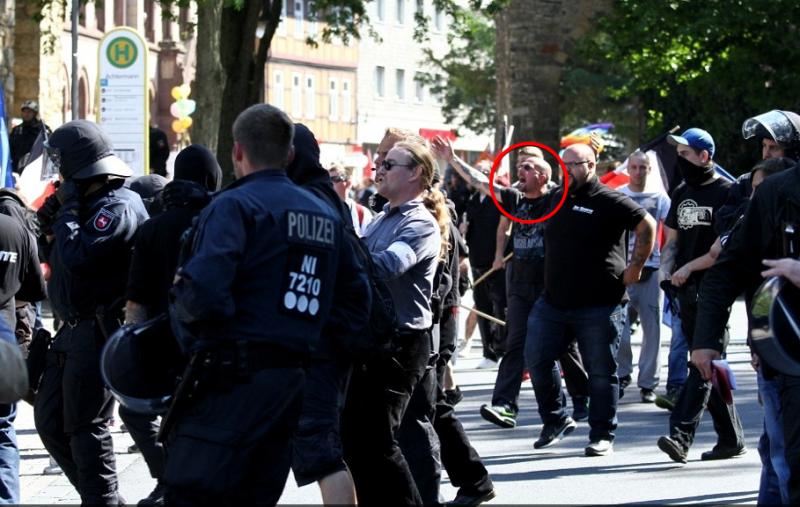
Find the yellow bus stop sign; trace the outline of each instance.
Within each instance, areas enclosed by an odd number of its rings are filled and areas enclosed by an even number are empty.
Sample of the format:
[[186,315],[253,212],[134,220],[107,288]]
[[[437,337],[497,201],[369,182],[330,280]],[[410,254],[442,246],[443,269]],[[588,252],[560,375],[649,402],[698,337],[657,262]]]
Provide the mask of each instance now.
[[132,40],[127,37],[118,37],[111,41],[107,47],[106,54],[109,62],[115,67],[123,69],[131,66],[136,60],[138,56],[138,50],[136,45]]

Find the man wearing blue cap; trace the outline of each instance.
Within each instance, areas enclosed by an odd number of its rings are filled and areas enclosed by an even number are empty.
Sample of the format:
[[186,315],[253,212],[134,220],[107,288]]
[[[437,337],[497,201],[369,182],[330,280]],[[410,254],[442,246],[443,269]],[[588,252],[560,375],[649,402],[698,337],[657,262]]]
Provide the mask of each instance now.
[[[678,154],[677,164],[684,181],[675,189],[665,226],[666,242],[662,255],[661,268],[663,278],[670,281],[677,294],[682,329],[692,350],[700,283],[706,271],[715,262],[709,251],[719,234],[717,212],[725,202],[731,183],[717,175],[716,165],[713,161],[715,146],[710,133],[698,128],[690,128],[680,136],[669,136],[668,141],[676,146]],[[701,454],[701,460],[727,459],[745,452],[742,426],[734,405],[726,403],[718,391],[711,389],[711,383],[704,380],[696,366],[690,363],[688,377],[676,400],[670,419],[670,436],[660,437],[658,447],[675,461],[685,463],[705,406],[708,405],[719,440],[712,450]]]

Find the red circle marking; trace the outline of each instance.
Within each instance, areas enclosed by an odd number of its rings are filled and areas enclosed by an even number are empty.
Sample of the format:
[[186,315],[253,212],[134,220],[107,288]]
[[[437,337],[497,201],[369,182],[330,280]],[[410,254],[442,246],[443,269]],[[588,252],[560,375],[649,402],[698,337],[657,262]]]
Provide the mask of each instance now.
[[[495,159],[489,177],[489,185],[490,195],[495,205],[503,215],[516,222],[523,224],[533,224],[543,222],[555,215],[562,207],[566,199],[569,186],[569,179],[565,163],[553,149],[541,143],[530,141],[517,143],[505,149]],[[536,219],[524,219],[518,218],[506,211],[501,205],[496,197],[494,187],[494,176],[503,158],[508,155],[511,151],[528,146],[537,147],[545,150],[551,154],[558,162],[561,168],[564,179],[563,194],[558,204],[551,212],[544,216]]]

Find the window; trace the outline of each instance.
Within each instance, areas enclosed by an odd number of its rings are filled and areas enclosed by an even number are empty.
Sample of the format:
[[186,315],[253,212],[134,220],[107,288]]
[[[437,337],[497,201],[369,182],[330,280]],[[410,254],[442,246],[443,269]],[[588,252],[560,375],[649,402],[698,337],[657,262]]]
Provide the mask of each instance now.
[[294,0],[294,19],[295,25],[294,34],[296,38],[304,38],[304,29],[303,25],[304,13],[304,9],[303,0]]
[[405,99],[405,71],[402,69],[396,69],[396,98],[401,101]]
[[438,32],[443,30],[443,21],[444,16],[442,12],[437,7],[434,12],[434,22],[435,28]]
[[151,41],[151,42],[155,40],[155,29],[154,27],[155,23],[154,0],[146,0],[145,5],[145,10],[144,14],[145,20],[144,26],[145,30],[145,36],[147,40]]
[[416,12],[421,15],[424,14],[424,0],[417,0],[416,3]]
[[376,12],[376,16],[377,20],[381,22],[385,20],[385,1],[387,0],[376,0],[375,8]]
[[329,81],[329,119],[334,121],[338,120],[339,99],[336,79],[331,78]]
[[342,102],[342,108],[341,121],[349,121],[351,117],[352,99],[351,100],[350,81],[348,80],[343,80],[341,84]]
[[276,107],[282,109],[284,108],[284,92],[283,77],[282,72],[275,72],[273,78],[272,103]]
[[315,118],[315,102],[316,98],[315,89],[315,83],[314,76],[307,75],[305,79],[305,112],[306,118],[311,119]]
[[301,79],[300,74],[293,73],[292,78],[292,112],[294,119],[299,120],[302,116],[302,98]]
[[375,93],[377,97],[385,97],[385,68],[381,66],[377,66],[375,70],[375,84],[374,82]]
[[404,12],[405,0],[396,0],[396,22],[401,25],[404,24]]
[[421,76],[418,73],[415,78],[415,99],[417,103],[422,103],[424,100],[424,86],[420,79]]
[[317,15],[314,9],[314,2],[310,1],[308,5],[309,32],[309,37],[316,37],[318,30]]
[[282,5],[281,16],[276,32],[279,35],[284,36],[286,35],[287,15],[287,0],[281,0]]
[[105,30],[105,0],[99,0],[95,2],[95,10],[96,26],[98,30],[104,32]]

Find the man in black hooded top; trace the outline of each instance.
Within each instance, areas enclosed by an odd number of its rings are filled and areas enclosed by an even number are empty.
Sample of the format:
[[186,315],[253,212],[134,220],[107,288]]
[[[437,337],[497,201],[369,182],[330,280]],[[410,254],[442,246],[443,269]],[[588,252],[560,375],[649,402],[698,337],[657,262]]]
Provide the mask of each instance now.
[[[168,308],[168,295],[177,267],[184,232],[192,225],[192,221],[211,200],[211,193],[220,189],[222,178],[222,171],[213,153],[201,145],[190,145],[176,156],[174,172],[175,179],[164,187],[160,197],[163,212],[147,221],[139,228],[131,265],[126,297],[126,323],[138,323],[166,312]],[[157,442],[159,427],[156,416],[137,414],[120,405],[119,412],[136,445],[141,451],[153,478],[159,482],[153,492],[138,505],[157,505],[163,498],[164,453],[162,445]]]
[[[292,468],[298,485],[303,486],[316,481],[320,486],[324,504],[356,504],[355,489],[352,478],[344,460],[340,435],[340,416],[344,403],[347,384],[352,366],[352,360],[337,344],[355,334],[363,332],[367,324],[370,306],[368,281],[364,262],[353,248],[352,243],[343,241],[343,250],[340,254],[340,267],[336,283],[334,305],[325,324],[320,342],[307,376],[302,411],[295,437]],[[352,229],[349,212],[333,188],[328,172],[320,165],[318,144],[312,132],[303,124],[295,124],[294,147],[294,158],[286,169],[289,179],[308,190],[341,216],[344,223]]]

